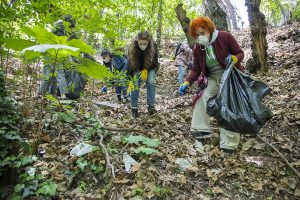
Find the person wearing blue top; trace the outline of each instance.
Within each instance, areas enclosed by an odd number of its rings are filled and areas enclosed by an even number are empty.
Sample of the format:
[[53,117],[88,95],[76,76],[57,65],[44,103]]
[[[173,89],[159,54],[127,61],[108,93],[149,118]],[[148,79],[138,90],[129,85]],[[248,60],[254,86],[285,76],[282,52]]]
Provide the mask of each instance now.
[[[116,74],[121,74],[121,77],[119,78],[115,78],[114,82],[112,83],[115,85],[116,93],[117,97],[119,101],[122,101],[121,95],[123,94],[124,101],[127,102],[128,101],[127,88],[125,85],[124,77],[128,76],[127,75],[127,69],[128,65],[127,60],[124,56],[120,55],[116,55],[110,52],[109,50],[105,49],[101,52],[101,56],[103,60],[104,65],[108,68],[110,69],[110,71]],[[101,90],[103,92],[107,92],[107,89],[105,85]]]

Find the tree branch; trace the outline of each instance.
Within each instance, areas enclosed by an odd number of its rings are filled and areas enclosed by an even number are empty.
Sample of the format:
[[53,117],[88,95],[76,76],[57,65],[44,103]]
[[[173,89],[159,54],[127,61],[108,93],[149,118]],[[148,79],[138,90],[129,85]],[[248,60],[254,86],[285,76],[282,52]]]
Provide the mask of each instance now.
[[298,178],[300,181],[300,174],[288,161],[284,156],[284,155],[280,153],[278,149],[276,148],[271,144],[265,140],[259,135],[257,135],[258,138],[268,145],[275,151],[277,152],[280,157],[281,157],[284,162],[294,173]]

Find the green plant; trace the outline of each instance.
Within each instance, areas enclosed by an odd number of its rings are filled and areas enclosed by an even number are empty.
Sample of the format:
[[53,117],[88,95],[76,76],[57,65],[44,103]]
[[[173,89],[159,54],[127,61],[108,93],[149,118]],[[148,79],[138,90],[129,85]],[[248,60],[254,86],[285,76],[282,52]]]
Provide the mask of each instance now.
[[213,196],[214,194],[211,188],[207,188],[206,190],[206,194],[210,196]]
[[[299,19],[300,2],[299,0],[296,2],[297,1],[279,0],[263,0],[261,1],[261,5],[260,7],[264,14],[265,14],[267,21],[271,24],[276,26],[281,25],[281,23],[286,21],[284,19],[288,17],[292,17],[292,20],[295,20]],[[285,19],[288,20],[290,19]]]
[[46,181],[44,182],[40,185],[40,187],[35,193],[35,194],[40,195],[45,195],[54,196],[56,194],[57,184],[52,182]]
[[79,183],[79,187],[82,192],[85,192],[86,191],[87,183],[83,181],[80,181]]
[[10,199],[16,200],[23,199],[27,198],[31,196],[36,196],[40,198],[38,199],[52,199],[50,198],[56,195],[57,184],[51,181],[52,180],[48,180],[43,176],[41,175],[36,172],[38,169],[34,167],[27,167],[25,172],[24,173],[20,175],[21,183],[14,186],[14,192],[11,194]]
[[141,143],[147,147],[141,146],[134,148],[134,152],[136,153],[149,155],[153,153],[157,153],[158,151],[153,147],[157,147],[160,143],[159,139],[153,139],[140,135],[136,136],[131,136],[123,138],[124,143],[133,144],[139,145]]
[[98,174],[105,171],[105,167],[102,164],[93,162],[86,159],[87,158],[81,157],[77,159],[76,164],[78,167],[82,172],[85,171],[92,171],[96,173],[97,174]]
[[166,194],[170,192],[169,190],[170,189],[166,187],[156,186],[155,191],[154,189],[154,194],[155,194],[160,197],[161,197]]
[[[21,172],[23,167],[34,161],[35,158],[32,156],[25,156],[18,150],[25,144],[23,140],[20,135],[19,129],[19,125],[21,120],[20,115],[18,112],[17,105],[14,99],[10,98],[5,88],[4,73],[2,67],[0,69],[0,122],[0,174],[1,180],[10,182],[10,184],[14,184],[18,177],[18,173]],[[10,179],[5,178],[4,174],[8,174],[15,175],[10,177]],[[0,197],[2,197],[6,195],[1,188]]]

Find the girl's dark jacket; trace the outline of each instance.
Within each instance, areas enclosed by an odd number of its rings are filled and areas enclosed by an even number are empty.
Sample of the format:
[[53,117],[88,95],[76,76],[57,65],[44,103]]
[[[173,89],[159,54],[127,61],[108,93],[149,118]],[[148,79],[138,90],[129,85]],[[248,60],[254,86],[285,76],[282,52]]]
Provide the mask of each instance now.
[[128,50],[128,71],[129,75],[133,76],[134,74],[143,70],[143,69],[147,69],[149,71],[153,69],[157,70],[159,66],[158,61],[158,52],[156,43],[152,40],[149,43],[146,50],[144,51],[140,50],[139,46],[138,45],[137,39],[135,39],[131,44]]

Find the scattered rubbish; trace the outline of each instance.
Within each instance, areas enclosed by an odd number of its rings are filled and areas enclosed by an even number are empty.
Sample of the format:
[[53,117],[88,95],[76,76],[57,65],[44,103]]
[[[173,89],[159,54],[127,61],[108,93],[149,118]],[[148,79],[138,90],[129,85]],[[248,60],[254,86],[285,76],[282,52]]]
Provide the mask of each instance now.
[[139,164],[129,155],[127,154],[129,153],[123,153],[123,161],[125,165],[125,170],[126,172],[130,172],[133,165]]
[[36,173],[36,168],[35,167],[31,167],[27,169],[27,171],[28,175],[34,177]]
[[95,150],[95,147],[91,145],[85,143],[81,143],[79,144],[74,147],[73,148],[70,153],[71,156],[81,156],[91,152]]
[[198,140],[196,140],[194,146],[195,144],[195,147],[196,151],[200,153],[204,153],[204,148],[202,142]]
[[177,164],[182,171],[186,171],[188,168],[192,167],[192,163],[191,159],[181,158],[177,158],[175,162],[175,164]]
[[262,158],[257,156],[251,156],[249,157],[245,157],[245,158],[247,162],[251,162],[257,164],[257,166],[261,166],[263,163],[262,159],[261,161]]
[[38,148],[38,153],[40,157],[44,158],[44,156],[46,152],[46,150],[42,148],[40,148],[39,150]]
[[109,102],[102,102],[94,101],[93,103],[98,106],[108,108],[119,108],[120,106],[121,105]]

